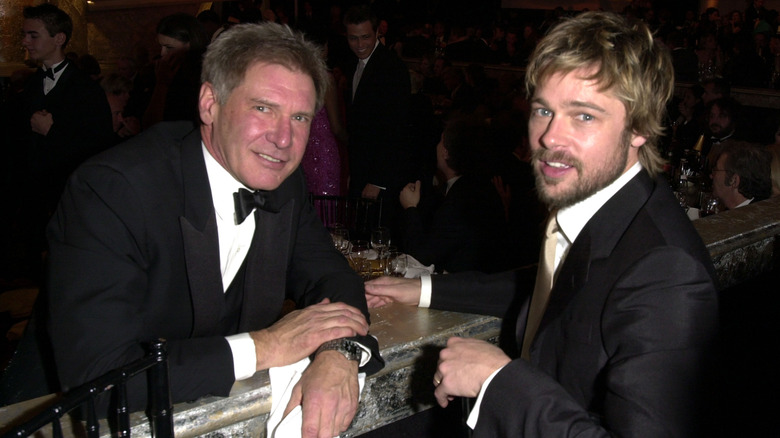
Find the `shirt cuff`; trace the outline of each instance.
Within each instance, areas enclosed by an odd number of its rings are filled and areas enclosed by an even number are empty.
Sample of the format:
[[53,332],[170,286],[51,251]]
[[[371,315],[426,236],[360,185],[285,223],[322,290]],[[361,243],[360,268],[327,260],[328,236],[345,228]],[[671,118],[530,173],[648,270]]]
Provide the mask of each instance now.
[[358,342],[355,343],[362,349],[361,361],[360,361],[359,367],[362,367],[368,363],[372,356],[372,354],[371,350],[367,347]]
[[226,337],[232,352],[233,358],[234,372],[235,380],[244,380],[254,375],[256,371],[257,361],[256,351],[254,341],[248,333],[242,333]]
[[470,413],[467,419],[467,425],[473,430],[477,423],[478,417],[480,412],[480,408],[482,400],[487,388],[497,373],[503,369],[503,366],[495,371],[486,379],[481,388],[473,408]]
[[419,302],[418,307],[422,308],[426,308],[430,307],[432,291],[432,282],[430,274],[423,274],[420,276],[421,286],[421,290]]

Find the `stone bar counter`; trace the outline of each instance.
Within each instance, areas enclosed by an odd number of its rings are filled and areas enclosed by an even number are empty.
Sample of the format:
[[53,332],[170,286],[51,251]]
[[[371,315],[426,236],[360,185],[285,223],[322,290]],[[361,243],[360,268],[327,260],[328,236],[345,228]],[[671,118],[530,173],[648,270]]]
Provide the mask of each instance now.
[[[491,317],[392,305],[371,311],[371,333],[377,336],[386,365],[383,370],[367,379],[358,412],[352,425],[342,437],[352,437],[383,426],[434,406],[432,378],[438,353],[449,337],[457,335],[497,342],[501,320]],[[713,258],[721,287],[730,287],[780,266],[777,250],[780,232],[780,198],[776,198],[694,221],[694,226],[701,235]],[[265,437],[265,425],[271,406],[268,372],[259,372],[252,378],[235,384],[229,397],[207,397],[193,403],[179,404],[174,407],[176,437],[208,436],[215,437]],[[0,409],[0,431],[36,410],[48,398],[43,398]],[[149,425],[144,413],[133,414],[132,436],[151,436]],[[109,428],[104,423],[100,436],[110,436]],[[47,426],[39,436],[51,436],[51,428]],[[67,431],[69,426],[64,422],[63,427]]]

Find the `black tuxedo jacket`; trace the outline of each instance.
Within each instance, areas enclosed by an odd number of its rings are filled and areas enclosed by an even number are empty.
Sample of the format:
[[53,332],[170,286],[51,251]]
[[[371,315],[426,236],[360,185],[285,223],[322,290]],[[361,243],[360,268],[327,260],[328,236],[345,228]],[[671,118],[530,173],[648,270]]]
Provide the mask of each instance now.
[[402,185],[411,181],[412,166],[409,142],[406,136],[408,131],[411,96],[410,79],[407,66],[384,46],[380,43],[374,51],[365,67],[353,99],[352,93],[353,79],[358,60],[354,55],[345,70],[348,80],[346,89],[347,115],[347,128],[349,135],[349,146],[350,186],[353,194],[359,195],[365,185],[369,183],[384,187],[397,194]]
[[[530,350],[530,363],[516,358],[498,373],[485,392],[474,437],[543,436],[598,436],[687,437],[704,435],[705,371],[713,364],[706,364],[716,338],[718,311],[713,267],[705,247],[661,178],[653,182],[643,170],[616,194],[592,217],[570,248],[557,276],[548,306]],[[469,273],[470,279],[456,275],[434,277],[432,307],[451,309],[470,299],[470,310],[501,315],[513,298],[521,300],[516,339],[523,340],[533,275],[511,272],[488,277]]]
[[405,209],[403,213],[403,250],[425,265],[435,264],[437,271],[458,272],[470,270],[477,270],[485,272],[495,272],[496,263],[503,254],[502,232],[504,228],[503,206],[494,188],[486,179],[473,175],[464,175],[454,182],[447,194],[433,214],[430,226],[425,226],[419,209],[415,207]]
[[[216,219],[199,134],[189,122],[163,123],[88,161],[73,174],[48,229],[50,248],[49,270],[50,331],[58,373],[65,390],[143,356],[145,341],[164,337],[168,343],[171,390],[174,402],[189,401],[208,394],[227,396],[234,381],[232,355],[223,330],[218,327],[219,310],[224,298],[220,269]],[[279,319],[284,298],[293,299],[300,308],[325,299],[345,302],[362,310],[368,319],[362,282],[335,248],[308,201],[302,172],[298,169],[274,193],[282,201],[279,213],[256,211],[256,232],[246,260],[243,299],[237,333],[265,328]],[[128,390],[133,409],[144,408],[146,382],[142,376]],[[383,366],[374,337],[357,338],[374,352],[364,370],[372,374]]]
[[[55,203],[69,174],[82,162],[89,157],[113,145],[113,135],[111,111],[104,92],[97,83],[71,63],[62,72],[55,87],[47,94],[43,93],[44,72],[39,69],[27,81],[18,101],[18,111],[11,114],[16,120],[12,129],[16,129],[19,142],[16,146],[28,152],[28,176],[32,184],[51,192]],[[30,119],[33,113],[44,109],[52,114],[54,123],[46,136],[31,132]]]

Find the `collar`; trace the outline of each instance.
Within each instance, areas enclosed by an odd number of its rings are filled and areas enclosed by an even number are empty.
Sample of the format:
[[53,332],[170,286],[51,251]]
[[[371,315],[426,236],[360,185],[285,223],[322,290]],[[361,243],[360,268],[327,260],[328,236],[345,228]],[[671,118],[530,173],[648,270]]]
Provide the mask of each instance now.
[[370,59],[376,51],[376,50],[380,43],[378,37],[374,47],[374,48],[371,53],[367,58],[363,59],[358,59],[358,62],[362,62],[364,67],[366,66]]
[[43,64],[42,69],[47,77],[55,81],[68,64],[67,59],[64,59],[58,63],[54,64],[49,68],[47,68]]
[[461,175],[457,175],[446,181],[445,197],[447,195],[451,188],[458,179],[461,178]]
[[239,188],[244,188],[248,190],[252,190],[236,180],[225,168],[221,166],[206,148],[204,143],[201,142],[213,202],[215,210],[218,220],[227,221],[231,223],[235,223],[235,206],[233,197],[233,193],[237,192]]
[[717,144],[723,142],[733,136],[734,132],[734,130],[727,135],[723,137],[718,138],[713,136],[711,137],[711,141],[713,144]]
[[747,199],[738,205],[733,208],[738,208],[746,206],[750,204],[754,199],[755,198],[749,198],[751,199]]
[[613,182],[584,200],[563,209],[557,213],[557,217],[559,229],[564,238],[568,241],[569,245],[574,242],[579,234],[592,217],[599,211],[604,204],[608,201],[621,189],[642,170],[642,165],[637,162]]

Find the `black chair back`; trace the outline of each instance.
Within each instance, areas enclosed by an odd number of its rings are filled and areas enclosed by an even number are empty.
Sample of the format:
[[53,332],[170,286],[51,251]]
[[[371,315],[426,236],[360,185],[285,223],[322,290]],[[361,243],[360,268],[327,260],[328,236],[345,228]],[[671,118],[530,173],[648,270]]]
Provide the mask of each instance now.
[[130,378],[148,370],[149,383],[148,412],[151,423],[151,430],[155,438],[173,438],[173,411],[170,392],[167,357],[167,353],[164,340],[159,340],[151,343],[149,354],[143,358],[106,374],[69,391],[46,407],[44,411],[4,434],[2,438],[31,436],[48,424],[52,424],[52,435],[56,438],[63,437],[60,420],[63,416],[79,407],[85,407],[86,417],[86,435],[91,438],[99,436],[99,424],[94,401],[99,394],[114,388],[117,392],[117,402],[115,412],[115,418],[117,430],[114,435],[120,437],[130,437],[130,413],[127,406],[126,381]]
[[372,230],[380,226],[382,218],[382,199],[359,198],[335,196],[311,195],[311,201],[321,220],[327,228],[331,228],[335,225],[342,225],[349,230],[351,239],[368,239]]

